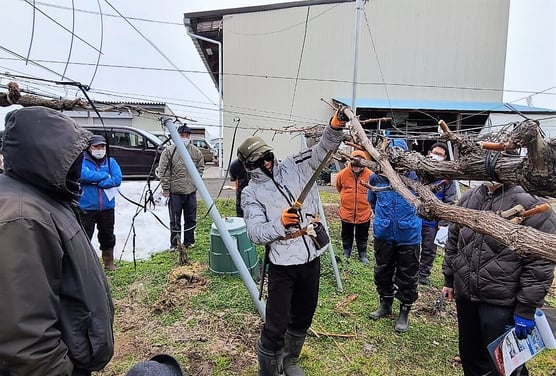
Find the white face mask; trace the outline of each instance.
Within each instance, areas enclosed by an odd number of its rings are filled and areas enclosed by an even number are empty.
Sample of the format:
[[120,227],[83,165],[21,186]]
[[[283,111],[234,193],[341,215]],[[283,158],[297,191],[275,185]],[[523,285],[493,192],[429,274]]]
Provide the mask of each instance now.
[[181,139],[185,146],[186,144],[186,146],[190,143],[191,139],[189,138],[181,138]]
[[91,154],[94,158],[99,159],[100,159],[104,158],[106,154],[106,150],[91,150]]
[[436,161],[444,161],[445,159],[444,157],[434,154],[430,154],[430,158],[431,158]]

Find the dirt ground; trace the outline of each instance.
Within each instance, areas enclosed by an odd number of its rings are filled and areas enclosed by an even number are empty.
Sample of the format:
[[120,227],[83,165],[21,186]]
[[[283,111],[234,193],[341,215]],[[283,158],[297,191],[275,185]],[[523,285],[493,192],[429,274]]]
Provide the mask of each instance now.
[[[173,269],[168,276],[169,281],[159,299],[152,307],[145,307],[141,302],[145,293],[141,284],[134,285],[127,297],[115,302],[117,313],[115,320],[115,331],[116,351],[113,359],[106,369],[95,375],[110,376],[124,375],[126,369],[139,360],[145,360],[145,355],[169,352],[177,357],[188,360],[186,374],[205,376],[211,375],[216,366],[219,353],[234,357],[234,362],[230,366],[233,374],[243,374],[244,369],[256,364],[254,345],[259,335],[260,319],[257,315],[247,315],[242,318],[242,325],[238,328],[226,324],[226,311],[216,315],[195,311],[189,308],[187,303],[190,297],[206,291],[209,281],[201,277],[201,269],[206,266],[194,265]],[[439,318],[455,320],[455,305],[444,305],[440,295],[440,289],[432,286],[420,287],[420,296],[414,307],[413,314],[430,319],[432,324]],[[168,312],[177,305],[181,305],[188,320],[178,321],[171,326],[161,327],[156,321],[148,319],[151,314]],[[229,181],[216,178],[205,179],[205,184],[212,198],[216,198],[222,186],[230,185]],[[324,207],[327,218],[336,218],[337,205],[327,203]],[[233,190],[224,189],[219,196],[233,198],[235,194]],[[166,348],[168,342],[180,342],[179,350]],[[333,186],[321,186],[321,191],[336,192]],[[556,280],[549,294],[556,299]],[[188,325],[193,319],[196,325]],[[156,337],[160,339],[159,344],[156,343]]]

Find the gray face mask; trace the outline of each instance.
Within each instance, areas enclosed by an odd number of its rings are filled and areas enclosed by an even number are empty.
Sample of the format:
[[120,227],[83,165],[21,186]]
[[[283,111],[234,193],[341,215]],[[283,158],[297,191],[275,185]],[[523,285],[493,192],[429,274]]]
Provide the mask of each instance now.
[[101,159],[105,157],[106,155],[106,150],[92,150],[91,153],[92,156],[97,159]]
[[184,144],[184,145],[188,146],[186,145],[190,144],[191,139],[189,138],[181,138],[181,140]]

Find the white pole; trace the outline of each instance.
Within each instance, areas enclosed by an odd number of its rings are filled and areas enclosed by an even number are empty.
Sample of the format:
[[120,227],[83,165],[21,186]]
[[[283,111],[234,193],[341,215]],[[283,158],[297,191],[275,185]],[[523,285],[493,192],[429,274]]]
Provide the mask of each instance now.
[[184,144],[180,139],[176,128],[173,124],[173,119],[165,119],[164,124],[169,132],[178,152],[181,156],[191,177],[207,208],[210,208],[209,212],[230,255],[260,315],[265,321],[265,302],[259,299],[259,290],[239,252],[236,240],[232,238],[224,221],[218,211],[193,161]]

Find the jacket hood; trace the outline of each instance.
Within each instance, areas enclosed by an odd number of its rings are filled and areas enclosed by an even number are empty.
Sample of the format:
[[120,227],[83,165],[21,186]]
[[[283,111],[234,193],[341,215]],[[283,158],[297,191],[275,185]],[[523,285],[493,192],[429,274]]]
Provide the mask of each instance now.
[[405,140],[403,139],[391,139],[389,143],[388,144],[388,148],[399,148],[405,151],[408,151],[409,149],[407,144]]
[[69,170],[76,160],[82,156],[82,152],[87,148],[89,140],[92,134],[79,126],[76,122],[59,112],[48,108],[36,106],[23,108],[11,113],[6,123],[3,145],[4,165],[5,173],[15,178],[26,182],[55,195],[65,197],[71,197],[76,193],[69,188],[66,181]]

